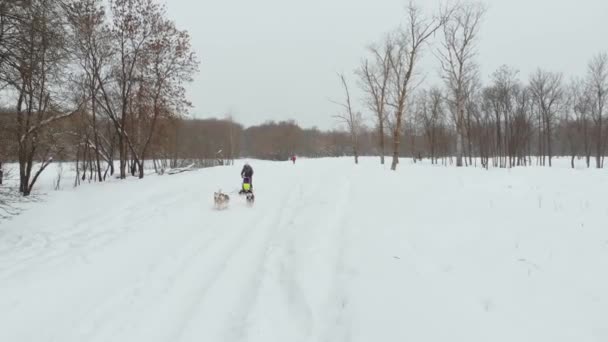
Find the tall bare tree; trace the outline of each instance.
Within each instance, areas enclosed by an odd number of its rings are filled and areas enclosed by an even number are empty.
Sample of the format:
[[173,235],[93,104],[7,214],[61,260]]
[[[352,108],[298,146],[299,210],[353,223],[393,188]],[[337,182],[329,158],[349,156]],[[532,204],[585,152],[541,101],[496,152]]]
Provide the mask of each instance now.
[[443,93],[439,88],[435,87],[428,91],[423,91],[418,98],[417,108],[416,112],[418,121],[423,130],[432,164],[436,164],[437,160],[438,147],[441,131],[444,125],[445,116],[444,97]]
[[[136,136],[139,140],[138,146],[130,148],[137,150],[137,160],[140,178],[144,177],[144,162],[148,154],[148,150],[153,137],[156,133],[156,128],[159,118],[172,116],[178,113],[184,113],[191,104],[186,98],[184,84],[192,81],[192,75],[197,71],[198,61],[192,49],[188,33],[177,29],[172,21],[165,19],[165,11],[161,8],[161,17],[152,28],[151,40],[144,46],[145,48],[138,71],[140,80],[138,84],[138,95],[135,103],[138,107],[138,116],[140,128],[139,132]],[[146,124],[141,127],[142,123]]]
[[586,166],[590,168],[591,150],[591,144],[589,134],[591,117],[591,113],[593,105],[593,100],[589,85],[580,79],[573,79],[568,88],[568,107],[565,114],[565,131],[570,147],[572,159],[570,164],[574,169],[574,160],[576,156],[583,155],[585,159]]
[[[564,92],[562,84],[562,73],[557,73],[549,72],[539,69],[531,76],[530,83],[530,88],[533,95],[537,110],[540,124],[539,131],[542,126],[542,138],[539,137],[540,147],[541,151],[545,150],[548,158],[549,166],[552,166],[553,148],[553,131],[564,97]],[[544,153],[541,152],[543,163],[544,166]]]
[[152,0],[113,0],[111,4],[112,23],[111,28],[111,38],[115,45],[112,51],[113,58],[108,75],[97,75],[102,100],[98,103],[113,123],[117,132],[120,163],[120,178],[126,178],[127,161],[129,149],[134,160],[140,160],[128,131],[128,126],[131,122],[133,114],[132,101],[136,95],[137,85],[141,80],[138,68],[146,52],[146,48],[151,42],[155,27],[162,18],[160,6]]
[[[526,165],[531,163],[530,156],[533,133],[533,124],[534,120],[532,106],[532,95],[529,88],[517,82],[514,88],[515,107],[509,132],[511,132],[510,139],[510,143],[511,159],[516,158],[516,166]],[[510,161],[511,166],[515,163]]]
[[464,146],[464,137],[466,133],[465,110],[467,100],[466,95],[476,77],[477,69],[474,59],[476,55],[476,43],[482,18],[486,9],[480,4],[465,4],[458,7],[443,27],[443,47],[438,53],[442,71],[442,76],[446,82],[449,93],[448,97],[452,103],[451,107],[455,112],[455,121],[457,141],[456,146],[457,166],[463,166]]
[[412,0],[407,7],[407,11],[405,27],[398,35],[395,42],[395,48],[389,58],[391,73],[390,75],[391,79],[390,90],[388,105],[392,108],[393,112],[391,119],[392,123],[393,147],[391,170],[396,170],[399,159],[400,142],[403,129],[404,115],[407,110],[408,102],[414,84],[413,80],[415,75],[417,64],[420,58],[424,45],[432,35],[444,25],[452,11],[443,12],[430,18],[425,17],[420,8],[419,9]]
[[355,164],[358,164],[359,150],[359,132],[362,122],[361,114],[353,111],[350,92],[345,78],[343,74],[339,74],[340,80],[345,92],[345,102],[341,103],[335,102],[343,107],[344,112],[335,116],[338,119],[344,122],[350,135],[351,141],[352,151],[354,156]]
[[513,149],[514,121],[517,108],[516,104],[517,100],[517,94],[521,87],[517,78],[517,71],[507,66],[502,66],[492,74],[492,84],[484,90],[484,98],[486,109],[493,114],[493,122],[495,127],[494,142],[493,150],[496,160],[495,164],[500,167],[512,166]]
[[371,47],[370,50],[372,57],[365,60],[360,68],[357,72],[361,80],[362,85],[367,97],[367,104],[370,110],[374,113],[378,132],[379,144],[379,151],[381,164],[385,163],[385,139],[386,111],[389,86],[389,81],[391,70],[390,58],[393,53],[394,48],[394,44],[391,38],[387,37],[384,41],[382,47]]
[[[8,84],[4,81],[5,71],[4,66],[6,63],[7,55],[10,51],[7,37],[10,30],[7,26],[10,24],[9,17],[9,4],[3,1],[0,5],[0,89],[4,88]],[[6,158],[4,150],[6,145],[6,143],[2,137],[7,134],[4,129],[0,129],[0,186],[3,182],[3,172],[2,161]]]
[[98,181],[103,181],[101,165],[101,158],[109,164],[113,163],[103,144],[104,138],[100,136],[100,130],[98,126],[98,108],[101,77],[104,71],[109,65],[109,61],[112,53],[109,28],[107,27],[105,11],[102,0],[78,0],[70,4],[68,11],[68,17],[73,35],[72,48],[77,62],[82,73],[83,90],[88,96],[90,100],[83,115],[85,116],[85,129],[90,128],[92,139],[90,139],[88,134],[83,135],[82,145],[93,150],[95,169]]
[[[20,192],[26,196],[30,194],[38,177],[51,162],[51,145],[40,149],[46,128],[52,123],[75,114],[79,109],[82,99],[76,96],[75,101],[77,105],[64,100],[63,85],[67,84],[64,76],[67,75],[66,28],[62,3],[49,0],[34,0],[26,3],[15,3],[14,13],[21,19],[15,24],[20,48],[13,52],[13,63],[8,80],[17,95],[16,102],[16,138],[18,142],[19,156]],[[33,174],[33,167],[37,157],[41,160],[40,168]]]
[[591,109],[593,119],[595,123],[596,162],[596,167],[599,168],[603,167],[602,163],[604,155],[605,144],[604,129],[604,115],[605,109],[608,104],[608,53],[602,53],[597,55],[589,62],[588,69],[588,84],[593,103]]

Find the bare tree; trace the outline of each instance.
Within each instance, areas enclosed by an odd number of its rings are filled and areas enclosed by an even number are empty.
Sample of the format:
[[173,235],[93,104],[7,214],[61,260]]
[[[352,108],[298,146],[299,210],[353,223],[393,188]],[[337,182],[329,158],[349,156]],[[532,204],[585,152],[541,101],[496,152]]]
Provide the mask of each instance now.
[[[40,150],[44,130],[53,122],[66,118],[78,112],[82,99],[75,97],[76,106],[62,100],[61,88],[65,83],[67,52],[66,54],[65,28],[63,8],[58,2],[47,0],[36,0],[23,4],[15,4],[15,11],[21,19],[16,25],[21,48],[14,52],[14,61],[9,82],[17,94],[16,105],[16,117],[17,121],[16,138],[18,142],[20,171],[20,192],[26,196],[30,194],[38,177],[51,162],[50,146]],[[41,161],[40,168],[33,175],[32,171],[37,156]],[[67,108],[68,106],[76,107],[76,110]]]
[[568,104],[564,118],[565,124],[565,133],[570,146],[571,158],[571,165],[574,169],[574,161],[575,157],[582,154],[585,158],[586,166],[590,168],[591,146],[589,136],[589,125],[591,113],[593,105],[592,95],[588,85],[583,81],[579,79],[574,79],[570,84],[568,90]]
[[[173,136],[172,123],[190,107],[185,95],[185,85],[197,70],[198,62],[191,49],[189,33],[177,29],[173,22],[166,18],[166,9],[155,0],[75,0],[61,1],[43,0],[21,1],[0,1],[0,90],[10,85],[9,96],[14,96],[16,105],[8,113],[15,121],[14,125],[1,124],[2,139],[9,134],[15,138],[5,145],[1,138],[0,161],[6,160],[5,151],[20,162],[21,193],[28,195],[40,172],[46,168],[56,155],[67,147],[69,158],[76,158],[81,180],[94,178],[100,181],[114,170],[114,157],[119,154],[122,178],[126,177],[126,166],[130,164],[132,173],[142,177],[146,158],[168,152],[168,140],[158,136],[162,133]],[[101,164],[104,159],[108,165],[104,173]],[[36,172],[32,171],[37,161],[41,168]],[[106,7],[111,11],[110,15],[106,15]]]
[[375,47],[370,48],[372,56],[371,61],[367,59],[364,61],[358,72],[364,90],[367,96],[367,103],[369,108],[375,115],[379,141],[379,152],[382,165],[385,161],[385,138],[386,112],[386,106],[388,95],[390,74],[391,70],[390,58],[393,53],[394,48],[394,44],[391,38],[387,36],[381,48]]
[[[544,139],[539,137],[540,145],[540,150],[544,152],[546,146],[546,151],[550,167],[552,164],[553,150],[552,152],[553,131],[562,102],[564,93],[562,85],[562,74],[549,72],[538,69],[532,76],[530,80],[530,88],[533,95],[537,110],[540,124],[539,131],[542,126]],[[543,159],[544,166],[544,153],[541,152]]]
[[358,135],[361,124],[361,114],[353,111],[349,89],[347,83],[343,74],[338,74],[339,77],[345,92],[345,103],[337,103],[344,108],[344,113],[334,116],[345,123],[351,139],[352,149],[354,156],[355,164],[358,164],[359,150],[359,146]]
[[513,142],[515,117],[517,108],[516,104],[517,100],[517,95],[521,87],[517,78],[517,71],[512,69],[507,66],[502,66],[492,74],[492,84],[484,90],[484,99],[487,110],[493,114],[493,123],[495,127],[494,140],[494,154],[496,159],[495,165],[501,167],[512,167],[512,158],[515,154],[513,150],[515,142]]
[[[511,132],[510,139],[510,158],[516,158],[516,165],[519,166],[530,163],[529,156],[531,149],[533,133],[533,122],[534,122],[532,106],[532,95],[528,87],[525,87],[518,82],[514,88],[515,107],[509,132]],[[511,167],[515,162],[510,162]]]
[[399,161],[399,157],[400,141],[403,130],[404,115],[407,110],[408,101],[413,87],[413,79],[415,75],[416,67],[424,45],[433,34],[444,25],[451,12],[445,12],[431,18],[427,18],[422,14],[420,9],[411,1],[407,7],[406,25],[405,29],[401,31],[395,43],[395,48],[389,59],[391,70],[391,90],[388,103],[393,110],[392,124],[393,136],[393,157],[391,166],[391,170],[395,170]]
[[565,98],[564,114],[559,126],[559,134],[565,136],[571,157],[571,167],[575,169],[575,164],[574,162],[576,157],[579,153],[580,145],[580,133],[579,126],[577,121],[578,117],[575,109],[577,100],[580,96],[578,95],[579,89],[577,89],[575,81],[568,85],[568,86]]
[[588,65],[588,82],[589,90],[591,93],[593,104],[591,108],[592,116],[595,123],[596,162],[596,168],[602,168],[602,160],[604,156],[605,138],[603,134],[604,126],[604,112],[605,108],[608,103],[608,53],[601,53],[594,57]]
[[442,128],[445,120],[444,96],[440,89],[435,87],[428,91],[423,91],[418,99],[417,112],[417,118],[423,130],[427,143],[432,164],[437,162],[438,145]]
[[[137,160],[139,172],[139,179],[144,177],[144,164],[150,144],[156,132],[157,123],[161,117],[168,117],[177,113],[184,113],[190,105],[186,98],[184,84],[192,81],[192,76],[197,70],[198,62],[192,50],[188,33],[177,29],[172,21],[161,18],[152,27],[153,31],[149,42],[145,47],[145,53],[142,57],[142,62],[138,70],[140,77],[138,96],[135,103],[138,107],[138,116],[140,128],[139,133],[135,136],[141,140],[137,147]],[[164,8],[158,14],[164,17]],[[145,127],[141,127],[141,123],[145,123]]]
[[486,9],[480,4],[467,4],[458,7],[443,27],[444,38],[443,47],[439,52],[439,59],[441,63],[442,75],[446,82],[449,93],[448,97],[452,103],[452,107],[455,112],[457,166],[463,166],[464,146],[464,137],[466,133],[465,112],[467,90],[470,88],[476,76],[477,69],[474,59],[476,55],[476,44],[481,21]]
[[100,88],[101,100],[98,104],[113,123],[117,133],[120,164],[120,178],[126,178],[128,151],[131,151],[133,160],[139,160],[132,141],[129,135],[127,126],[131,123],[133,110],[132,105],[133,99],[137,90],[136,86],[141,79],[137,69],[146,52],[145,49],[151,42],[155,27],[161,18],[159,5],[150,0],[116,0],[111,3],[112,24],[111,29],[111,38],[116,46],[112,50],[113,60],[108,74],[96,75]]
[[103,144],[104,139],[100,135],[100,130],[98,126],[98,109],[100,85],[100,76],[108,66],[112,51],[109,39],[110,35],[102,0],[77,0],[68,6],[68,18],[73,36],[72,45],[74,56],[81,70],[83,91],[90,100],[83,115],[88,119],[90,114],[90,120],[84,120],[86,124],[85,129],[89,126],[92,133],[92,141],[87,134],[83,134],[82,144],[93,150],[95,169],[98,181],[103,181],[101,165],[101,158],[105,159],[108,164],[112,163]]
[[[0,91],[11,84],[11,80],[14,76],[13,70],[15,65],[14,54],[17,44],[18,32],[16,25],[20,20],[15,14],[17,7],[8,2],[0,2]],[[4,177],[4,171],[2,166],[2,162],[7,159],[9,141],[8,136],[11,132],[8,127],[10,125],[5,117],[9,117],[4,113],[0,113],[3,117],[0,117],[0,183],[2,186]]]

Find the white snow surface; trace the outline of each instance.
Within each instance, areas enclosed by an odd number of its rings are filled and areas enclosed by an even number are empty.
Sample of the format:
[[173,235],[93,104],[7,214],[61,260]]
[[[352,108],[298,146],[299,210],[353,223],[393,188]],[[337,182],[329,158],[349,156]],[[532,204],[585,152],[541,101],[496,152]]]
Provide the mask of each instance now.
[[[252,161],[256,202],[251,208],[234,192],[239,186],[241,164],[178,174],[85,185],[79,188],[48,193],[11,220],[0,222],[0,341],[14,342],[181,341],[331,342],[354,341],[504,341],[565,342],[608,341],[608,175],[605,170],[569,170],[565,159],[555,168],[478,169],[434,166],[403,160],[397,172],[392,172],[375,158],[363,158],[357,167],[350,158],[298,159],[297,163]],[[213,192],[220,188],[232,194],[228,210],[213,210]]]

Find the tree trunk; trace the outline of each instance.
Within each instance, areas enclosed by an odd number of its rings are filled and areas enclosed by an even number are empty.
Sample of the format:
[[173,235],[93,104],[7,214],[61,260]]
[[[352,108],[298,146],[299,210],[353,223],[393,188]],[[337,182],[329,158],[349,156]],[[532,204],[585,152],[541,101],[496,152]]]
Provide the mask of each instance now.
[[392,145],[394,145],[394,149],[398,149],[396,150],[394,150],[393,155],[391,166],[391,170],[395,171],[399,162],[398,150],[399,142],[397,141]]
[[51,162],[53,160],[48,160],[44,162],[43,163],[40,169],[37,171],[28,187],[27,195],[29,195],[33,189],[33,187],[35,184],[37,180],[40,175],[47,167]]
[[79,165],[80,151],[80,147],[79,145],[76,151],[76,158],[75,162],[76,168],[76,175],[74,183],[74,187],[77,187],[80,183]]
[[589,146],[588,129],[587,122],[586,119],[583,123],[584,148],[586,163],[588,169],[590,166],[590,155],[591,155]]
[[118,135],[119,145],[119,153],[120,165],[119,163],[120,177],[122,179],[126,179],[126,169],[127,165],[126,156],[126,145],[123,138],[123,134],[120,130]]
[[380,157],[381,165],[384,165],[385,163],[385,142],[384,131],[384,127],[382,123],[380,123],[379,127],[380,151]]
[[82,176],[82,181],[84,181],[86,180],[87,164],[86,164],[88,157],[88,152],[89,150],[85,145],[83,153],[82,166],[83,175]]
[[401,119],[402,119],[400,115],[397,115],[397,120],[394,132],[393,133],[393,155],[391,167],[391,170],[395,171],[399,162],[400,137],[401,127]]
[[575,154],[573,153],[571,157],[571,166],[573,170],[575,167],[575,163],[574,165],[575,159]]
[[96,105],[95,94],[92,97],[92,111],[93,127],[94,137],[95,151],[95,155],[96,169],[98,177],[98,181],[101,182],[103,181],[101,169],[100,153],[99,152],[100,148],[99,137],[97,130],[96,109]]
[[551,129],[550,124],[551,123],[547,122],[547,152],[548,156],[549,166],[550,168],[552,165],[552,148]]
[[456,149],[456,158],[457,158],[456,162],[456,166],[458,167],[462,167],[463,165],[463,142],[462,135],[460,131],[458,131],[456,135],[457,135]]
[[26,196],[27,182],[25,168],[26,164],[24,147],[20,142],[19,147],[19,167],[20,187],[19,185],[20,192]]
[[472,158],[473,152],[473,146],[471,134],[471,124],[470,113],[467,112],[467,121],[466,125],[467,129],[467,147],[468,151],[469,165],[473,166],[473,156]]
[[[89,173],[90,171],[89,178],[89,182],[93,181],[95,168],[94,162],[94,158],[90,157],[92,156],[90,154],[89,163]],[[95,150],[93,150],[94,153],[98,152]]]
[[466,158],[464,152],[465,142],[463,138],[464,114],[465,110],[464,105],[464,100],[461,88],[459,88],[456,95],[457,117],[456,129],[457,131],[457,167],[463,167],[463,158]]
[[601,168],[601,161],[603,145],[602,144],[602,116],[600,115],[599,117],[597,131],[597,145],[596,150],[597,148],[596,155],[596,166],[598,169]]
[[142,157],[142,160],[138,162],[139,174],[139,179],[143,179],[144,177],[144,160]]
[[539,166],[543,166],[542,163],[541,154],[543,153],[542,144],[542,128],[540,114],[538,114],[538,142],[537,161],[537,165]]
[[134,159],[132,159],[130,163],[130,172],[132,176],[134,176],[136,175],[137,167],[139,164],[138,160]]

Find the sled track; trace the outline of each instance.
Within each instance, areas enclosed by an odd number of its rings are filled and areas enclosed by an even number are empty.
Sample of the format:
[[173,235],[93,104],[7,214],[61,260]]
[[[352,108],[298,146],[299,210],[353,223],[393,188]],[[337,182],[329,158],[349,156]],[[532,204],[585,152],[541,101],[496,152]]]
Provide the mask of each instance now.
[[214,267],[213,275],[199,289],[196,299],[192,303],[187,311],[183,314],[184,320],[175,330],[171,340],[178,341],[188,341],[198,334],[188,334],[205,323],[196,324],[199,311],[203,309],[212,289],[223,282],[231,282],[232,277],[239,277],[243,270],[251,270],[239,285],[240,294],[231,294],[239,298],[229,311],[235,313],[227,318],[218,334],[224,335],[222,340],[237,341],[246,336],[246,321],[251,307],[256,300],[260,282],[264,278],[265,264],[273,238],[287,213],[286,209],[293,200],[293,192],[287,192],[280,201],[280,206],[274,215],[268,215],[263,210],[256,216],[265,218],[252,225],[246,225],[235,243],[225,250],[222,257],[224,261]]
[[[267,230],[261,242],[262,247],[256,256],[254,265],[257,265],[252,274],[247,286],[244,287],[247,291],[241,293],[239,302],[240,306],[234,311],[238,313],[236,317],[233,325],[227,333],[226,341],[246,341],[248,327],[247,321],[254,305],[259,302],[258,294],[266,272],[268,259],[273,247],[273,242],[278,234],[279,229],[284,225],[285,220],[295,213],[285,209],[293,206],[294,196],[295,192],[288,192],[282,201],[280,209],[269,225],[265,225]],[[300,188],[302,184],[298,184]]]
[[[62,262],[76,254],[86,262],[86,255],[92,254],[99,251],[120,239],[124,239],[125,234],[135,233],[142,228],[133,229],[129,222],[140,220],[146,220],[159,215],[158,208],[165,208],[193,196],[193,193],[186,192],[175,196],[166,197],[149,194],[150,199],[157,203],[155,207],[147,207],[140,204],[127,203],[114,210],[127,213],[127,220],[118,221],[113,212],[108,212],[95,216],[89,215],[78,218],[68,229],[57,228],[60,233],[54,232],[40,232],[27,237],[19,235],[11,238],[13,246],[18,245],[21,253],[13,253],[12,259],[4,258],[1,252],[4,248],[0,243],[0,279],[8,279],[20,275],[24,270],[31,271],[32,264],[39,268],[47,268],[60,266]],[[103,227],[112,226],[116,228],[97,231],[88,229],[93,226]],[[159,202],[158,197],[162,198]]]
[[[202,234],[198,239],[192,239],[184,246],[172,254],[167,256],[153,268],[147,270],[144,274],[139,276],[134,286],[130,286],[127,290],[116,293],[107,301],[105,307],[100,308],[94,316],[99,324],[86,335],[86,341],[90,338],[104,336],[99,329],[111,335],[116,331],[124,329],[119,321],[124,319],[124,315],[119,315],[120,320],[116,321],[116,313],[125,303],[131,302],[130,315],[136,316],[146,312],[151,315],[161,310],[167,310],[167,307],[162,307],[157,301],[159,296],[163,297],[169,306],[187,303],[187,296],[191,292],[188,288],[184,288],[191,280],[183,281],[189,275],[199,274],[201,270],[197,269],[197,261],[210,256],[213,251],[213,246],[221,241],[222,235],[216,229],[211,237]],[[162,279],[163,269],[170,269],[173,273],[170,278]],[[145,323],[144,317],[129,317],[134,318]],[[151,284],[155,284],[153,289],[145,288]],[[238,235],[239,231],[234,231],[230,236]],[[158,280],[163,280],[163,284],[158,284]],[[146,307],[157,303],[156,307]],[[135,321],[132,319],[123,321],[128,322]],[[158,298],[153,301],[149,298]],[[141,306],[136,309],[136,305]]]
[[327,317],[324,321],[326,325],[321,341],[326,342],[347,342],[351,340],[351,320],[348,315],[350,302],[346,291],[347,277],[347,271],[345,261],[345,225],[344,225],[346,209],[351,191],[351,182],[349,181],[342,185],[342,190],[337,205],[338,210],[333,211],[336,212],[327,223],[327,227],[333,227],[335,236],[334,239],[337,250],[335,262],[333,266],[334,270],[334,277],[331,289],[328,295]]

